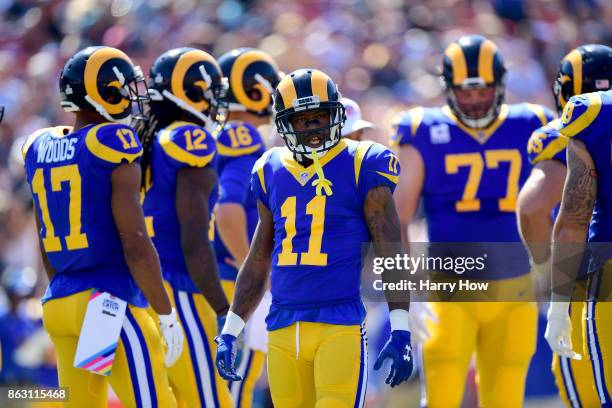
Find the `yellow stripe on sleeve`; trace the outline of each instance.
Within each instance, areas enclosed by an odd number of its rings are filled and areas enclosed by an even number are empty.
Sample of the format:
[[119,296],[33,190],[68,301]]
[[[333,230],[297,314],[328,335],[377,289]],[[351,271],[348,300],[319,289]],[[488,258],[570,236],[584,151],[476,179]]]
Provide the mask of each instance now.
[[395,175],[391,175],[383,172],[377,171],[376,172],[376,173],[386,178],[396,184],[398,183],[399,176]]
[[544,108],[540,105],[535,104],[527,103],[527,107],[538,117],[542,125],[546,125],[548,123],[548,119],[545,112]]
[[[561,128],[560,133],[567,137],[572,137],[579,133],[586,128],[593,122],[600,112],[602,103],[600,95],[597,93],[590,93],[585,95],[589,101],[589,105],[585,111],[575,120],[571,123]],[[566,106],[566,111],[574,109],[569,102]]]
[[239,148],[232,148],[224,145],[217,141],[217,150],[220,155],[225,156],[232,157],[236,157],[251,154],[257,152],[261,148],[261,144],[257,144],[252,146]]
[[188,124],[185,122],[175,122],[162,130],[159,137],[159,142],[165,153],[175,160],[193,167],[204,167],[212,161],[216,153],[216,151],[204,156],[195,155],[185,150],[175,143],[171,138],[172,132],[178,127]]
[[360,171],[362,163],[369,148],[375,143],[371,141],[363,141],[359,142],[356,148],[354,159],[355,180],[357,186],[359,182]]
[[97,131],[105,126],[113,125],[109,123],[102,123],[91,128],[86,135],[86,145],[89,151],[95,156],[105,161],[118,164],[124,161],[131,163],[133,162],[142,155],[142,149],[135,153],[130,153],[118,151],[103,144],[98,140]]

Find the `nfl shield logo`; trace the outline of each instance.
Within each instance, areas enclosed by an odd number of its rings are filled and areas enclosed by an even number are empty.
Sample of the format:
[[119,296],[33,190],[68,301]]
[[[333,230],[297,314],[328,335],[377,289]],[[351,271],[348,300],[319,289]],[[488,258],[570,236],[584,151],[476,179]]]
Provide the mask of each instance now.
[[309,176],[307,172],[303,172],[300,174],[300,178],[302,182],[303,183],[304,183],[308,180]]

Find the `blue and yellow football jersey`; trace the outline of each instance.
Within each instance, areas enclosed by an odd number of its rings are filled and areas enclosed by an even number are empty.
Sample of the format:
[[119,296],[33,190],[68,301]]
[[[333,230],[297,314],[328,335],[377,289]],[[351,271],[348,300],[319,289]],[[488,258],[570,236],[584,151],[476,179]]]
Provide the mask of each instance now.
[[[440,108],[416,108],[409,111],[402,117],[392,134],[391,145],[412,145],[420,152],[425,166],[425,179],[422,193],[428,224],[429,242],[520,242],[515,212],[518,191],[529,175],[530,167],[525,147],[532,132],[552,119],[552,113],[547,109],[538,105],[520,104],[516,105],[502,105],[499,117],[485,130],[468,129],[457,119],[448,106]],[[490,246],[488,250],[487,275],[481,278],[494,279],[508,278],[528,272],[529,268],[527,253],[521,245],[509,245],[503,250],[498,246]]]
[[530,137],[527,146],[527,150],[529,161],[533,165],[546,160],[555,160],[566,166],[566,149],[569,139],[561,134],[559,130],[561,126],[561,119],[555,119],[533,132]]
[[176,209],[176,183],[177,173],[181,168],[214,166],[214,161],[216,154],[216,144],[214,138],[203,128],[192,123],[176,121],[158,132],[153,143],[150,164],[145,171],[145,181],[142,193],[143,207],[148,231],[159,254],[163,277],[174,289],[191,293],[199,292],[189,275],[181,245],[180,227]]
[[[597,194],[589,231],[589,242],[602,243],[612,243],[612,185],[610,181],[612,177],[612,155],[611,151],[612,135],[610,131],[610,118],[612,114],[612,91],[585,94],[573,97],[566,106],[561,120],[562,124],[560,133],[566,137],[579,139],[584,143],[594,162],[597,173]],[[598,270],[604,262],[612,256],[612,250],[606,245],[593,245],[590,271]]]
[[132,128],[110,122],[97,125],[90,125],[73,132],[71,127],[59,127],[43,129],[30,136],[22,148],[27,180],[31,188],[38,217],[41,223],[40,235],[44,249],[55,272],[43,300],[65,297],[92,288],[108,292],[136,306],[145,306],[147,302],[132,277],[125,261],[121,242],[113,217],[111,205],[111,173],[119,164],[137,162],[142,154],[142,147]]
[[[244,209],[247,221],[246,227],[249,241],[251,240],[258,222],[257,202],[250,188],[249,180],[251,172],[256,161],[266,150],[264,141],[256,128],[245,122],[229,122],[217,138],[217,149],[218,153],[217,168],[219,178],[218,185],[213,198],[213,202],[224,203],[233,203],[241,205]],[[227,280],[235,280],[238,272],[233,266],[226,263],[226,258],[233,258],[224,244],[216,228],[215,227],[214,246],[220,277]]]
[[369,190],[377,186],[388,186],[393,192],[400,171],[398,159],[382,145],[370,142],[356,142],[343,139],[320,159],[325,178],[331,181],[332,195],[317,195],[316,187],[311,184],[318,178],[313,164],[305,169],[296,162],[288,148],[274,148],[265,153],[257,162],[253,170],[251,181],[254,194],[272,213],[274,221],[274,243],[271,278],[272,307],[266,320],[269,331],[288,326],[297,321],[302,321],[349,325],[361,324],[365,316],[365,310],[360,297],[360,278],[362,263],[362,244],[370,242],[369,232],[363,212],[364,201]]

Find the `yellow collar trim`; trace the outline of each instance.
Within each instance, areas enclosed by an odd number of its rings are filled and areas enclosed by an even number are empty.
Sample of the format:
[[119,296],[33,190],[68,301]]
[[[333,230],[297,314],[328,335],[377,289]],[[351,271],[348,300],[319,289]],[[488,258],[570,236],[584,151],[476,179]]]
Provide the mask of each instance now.
[[[303,186],[316,174],[314,163],[307,167],[306,168],[299,164],[293,157],[293,155],[290,150],[284,147],[281,151],[279,156],[282,164],[289,173],[293,175],[293,176],[300,185]],[[339,143],[331,149],[322,157],[318,160],[322,168],[324,166],[348,147],[348,145],[345,139],[341,139]]]
[[448,105],[443,106],[442,110],[450,119],[454,121],[457,126],[467,134],[481,144],[484,145],[494,133],[503,123],[507,117],[509,112],[509,107],[504,103],[501,107],[499,115],[487,128],[480,130],[467,127],[455,116]]

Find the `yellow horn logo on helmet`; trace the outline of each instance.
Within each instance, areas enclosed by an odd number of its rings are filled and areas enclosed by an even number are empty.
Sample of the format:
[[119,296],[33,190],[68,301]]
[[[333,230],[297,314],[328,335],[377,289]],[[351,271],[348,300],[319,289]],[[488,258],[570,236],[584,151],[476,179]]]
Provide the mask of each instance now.
[[[100,91],[98,87],[98,76],[100,69],[104,64],[113,59],[120,59],[125,61],[132,65],[131,61],[127,55],[121,51],[110,47],[105,47],[97,50],[90,56],[85,67],[84,76],[84,82],[86,93],[95,102],[102,106],[109,114],[114,115],[120,114],[126,110],[130,105],[130,100],[127,98],[122,98],[118,103],[114,104],[106,100],[100,95]],[[118,81],[114,81],[108,86],[112,86],[120,88],[124,85]]]
[[230,75],[230,83],[232,91],[237,101],[248,109],[255,111],[261,111],[270,105],[272,96],[271,90],[261,83],[255,83],[252,87],[259,91],[262,99],[256,100],[252,99],[245,91],[243,83],[244,73],[251,64],[261,61],[267,62],[276,68],[276,63],[266,54],[257,50],[250,50],[239,56],[236,60],[232,67]]

